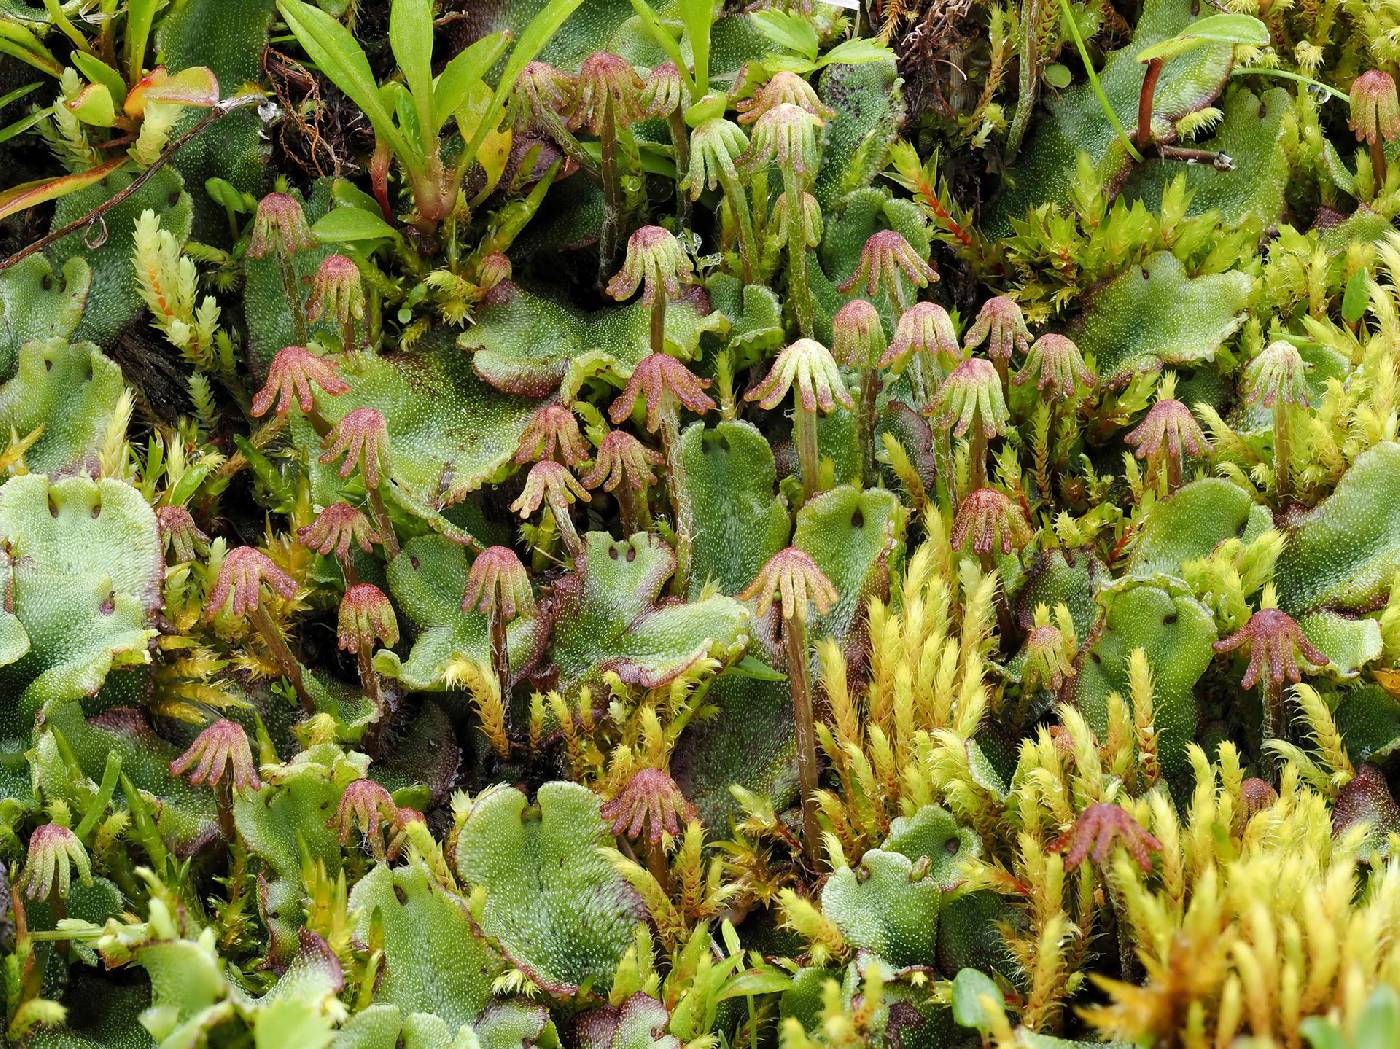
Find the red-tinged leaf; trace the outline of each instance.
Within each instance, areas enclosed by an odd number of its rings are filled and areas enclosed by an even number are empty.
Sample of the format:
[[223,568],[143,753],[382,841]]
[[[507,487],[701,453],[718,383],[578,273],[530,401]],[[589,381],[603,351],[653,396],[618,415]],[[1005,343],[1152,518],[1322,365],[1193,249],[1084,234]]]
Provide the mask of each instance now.
[[127,96],[123,109],[129,117],[135,118],[143,114],[147,105],[153,103],[211,108],[219,102],[219,84],[213,72],[206,67],[190,67],[172,75],[162,67],[157,67],[139,81]]
[[113,99],[105,85],[95,83],[84,86],[75,97],[64,103],[65,107],[84,123],[94,126],[111,127],[115,122],[115,113]]
[[51,179],[40,179],[18,185],[0,193],[0,219],[45,202],[57,199],[100,182],[128,162],[126,157],[118,157],[89,170]]

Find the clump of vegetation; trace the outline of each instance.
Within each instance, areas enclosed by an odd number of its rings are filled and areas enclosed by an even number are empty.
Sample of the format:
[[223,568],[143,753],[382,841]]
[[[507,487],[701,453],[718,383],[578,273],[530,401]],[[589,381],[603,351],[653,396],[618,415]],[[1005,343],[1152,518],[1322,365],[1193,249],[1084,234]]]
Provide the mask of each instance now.
[[1395,9],[1363,0],[1319,4],[870,0],[864,6],[719,0],[15,1],[0,7],[0,623],[0,998],[6,1042],[29,1046],[684,1049],[1011,1046],[1390,1047],[1400,1029],[1400,812],[1391,788],[1400,726],[1400,32]]

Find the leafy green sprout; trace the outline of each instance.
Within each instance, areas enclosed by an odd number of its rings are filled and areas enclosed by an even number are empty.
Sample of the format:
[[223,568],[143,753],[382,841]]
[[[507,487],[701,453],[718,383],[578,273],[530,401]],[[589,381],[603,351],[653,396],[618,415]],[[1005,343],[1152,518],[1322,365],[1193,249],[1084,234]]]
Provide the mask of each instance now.
[[[436,77],[432,72],[434,26],[431,0],[393,0],[390,10],[389,42],[403,79],[376,84],[365,53],[349,30],[337,19],[303,0],[279,0],[279,10],[293,35],[324,74],[362,110],[374,129],[378,148],[392,155],[405,171],[415,204],[413,223],[429,233],[453,212],[459,187],[477,159],[484,141],[498,129],[517,76],[579,5],[582,0],[551,0],[532,20],[513,49],[506,31],[487,36],[456,54]],[[442,132],[449,119],[455,118],[463,146],[458,160],[449,168],[444,160]],[[494,87],[486,82],[487,73],[508,53],[503,71]],[[375,179],[382,190],[383,174]]]

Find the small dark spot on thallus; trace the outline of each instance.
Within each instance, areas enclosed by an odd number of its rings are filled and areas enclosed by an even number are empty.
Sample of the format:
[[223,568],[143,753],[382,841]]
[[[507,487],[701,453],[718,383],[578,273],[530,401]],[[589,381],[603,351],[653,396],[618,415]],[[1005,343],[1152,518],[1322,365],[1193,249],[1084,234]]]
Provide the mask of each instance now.
[[960,840],[956,837],[951,837],[945,844],[945,850],[949,856],[956,855],[960,848]]
[[408,896],[402,887],[395,883],[393,889],[400,905],[407,905],[408,901]]
[[853,528],[858,529],[862,529],[865,523],[862,509],[857,508],[852,515],[851,522]]
[[1163,625],[1173,625],[1178,622],[1179,617],[1178,613],[1174,612],[1166,615],[1163,619]]

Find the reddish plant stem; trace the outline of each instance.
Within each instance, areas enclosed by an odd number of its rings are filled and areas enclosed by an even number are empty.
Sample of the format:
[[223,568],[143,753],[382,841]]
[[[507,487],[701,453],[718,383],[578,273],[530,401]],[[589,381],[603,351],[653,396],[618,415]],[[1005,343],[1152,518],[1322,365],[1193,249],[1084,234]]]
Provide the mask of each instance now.
[[302,668],[293,654],[265,609],[259,606],[252,609],[250,615],[251,621],[260,634],[282,672],[290,682],[298,697],[303,712],[310,716],[316,713],[316,707],[305,686]]
[[11,889],[10,900],[14,921],[16,954],[23,954],[24,960],[20,975],[20,992],[19,997],[22,1002],[38,996],[41,989],[42,976],[35,962],[35,951],[31,940],[27,922],[27,913],[24,906],[21,892]]
[[812,870],[819,870],[821,836],[817,819],[816,792],[818,788],[818,770],[815,740],[815,717],[809,670],[805,624],[795,616],[783,620],[783,631],[788,667],[788,674],[793,704],[803,828],[803,851]]
[[1269,775],[1276,786],[1285,760],[1276,753],[1270,757],[1266,756],[1264,748],[1269,739],[1283,739],[1286,735],[1286,725],[1284,717],[1284,695],[1282,686],[1274,684],[1266,672],[1261,678],[1261,697],[1262,719],[1260,745],[1260,764],[1269,771]]
[[970,248],[974,245],[971,235],[954,219],[949,211],[942,205],[935,187],[920,179],[914,190],[923,204],[948,230],[962,246]]
[[868,488],[877,484],[875,445],[878,416],[878,399],[880,391],[880,375],[875,367],[862,369],[861,380],[861,400],[858,421],[858,439],[861,455],[862,484]]
[[[166,147],[153,163],[133,179],[128,185],[105,200],[90,212],[37,240],[0,262],[0,272],[84,227],[119,205],[134,194],[152,177],[173,158],[177,151],[217,120],[237,108],[264,100],[261,93],[232,98],[218,104]],[[124,157],[120,163],[113,163],[113,172],[126,162]]]
[[372,756],[377,756],[380,752],[380,744],[387,728],[390,712],[381,692],[379,679],[372,665],[371,647],[368,643],[356,649],[357,666],[363,690],[377,713],[375,718],[367,728],[364,743],[365,750]]
[[1291,448],[1289,428],[1288,407],[1281,397],[1276,399],[1273,413],[1274,435],[1273,433],[1275,481],[1276,493],[1281,506],[1292,496],[1291,473]]
[[221,834],[228,845],[232,847],[236,837],[236,828],[233,808],[232,791],[230,783],[229,774],[226,774],[215,787],[216,812]]
[[293,329],[293,342],[297,345],[304,345],[306,341],[306,332],[305,313],[293,261],[290,253],[279,247],[276,252],[280,276],[288,303]]
[[499,607],[494,607],[490,616],[490,635],[492,668],[498,680],[503,711],[508,721],[510,716],[511,675],[507,637],[506,623]]
[[669,894],[670,873],[664,843],[659,836],[654,842],[648,837],[646,844],[646,850],[647,868],[663,891]]
[[1140,94],[1138,110],[1138,123],[1134,135],[1134,144],[1140,151],[1152,144],[1152,130],[1151,126],[1155,89],[1165,61],[1158,57],[1149,61]]
[[652,353],[665,353],[665,327],[667,302],[664,289],[657,287],[654,292],[650,322],[650,345]]
[[969,493],[987,486],[986,462],[988,443],[979,412],[974,419],[970,434],[969,459]]
[[688,593],[693,541],[695,530],[693,509],[690,496],[688,482],[680,455],[679,412],[673,403],[663,415],[661,429],[663,451],[674,516],[676,539],[676,567],[673,579],[673,591],[678,597]]
[[1167,459],[1167,469],[1168,495],[1174,493],[1181,487],[1182,479],[1182,462],[1179,456],[1168,454]]
[[644,489],[634,489],[632,485],[625,480],[618,487],[615,492],[624,533],[628,537],[642,530],[637,504],[639,496],[645,498]]
[[[685,172],[689,169],[690,148],[689,129],[679,108],[668,116],[668,128],[673,145],[675,165],[677,172]],[[684,229],[689,227],[691,219],[691,201],[689,195],[678,187],[676,191],[677,216],[678,228]]]
[[624,203],[618,159],[618,133],[612,108],[608,106],[600,130],[601,164],[600,171],[604,202],[604,214],[599,243],[599,284],[604,283],[613,266],[616,255]]
[[820,456],[816,418],[816,412],[805,409],[800,402],[796,405],[794,417],[794,434],[797,448],[804,498],[804,502],[813,498],[819,492]]
[[390,516],[378,487],[368,489],[368,499],[376,527],[380,534],[386,556],[390,561],[399,553],[400,549]]
[[388,178],[391,154],[388,144],[376,138],[375,148],[372,155],[369,168],[373,195],[380,207],[382,215],[386,222],[392,224],[395,218],[388,194]]

